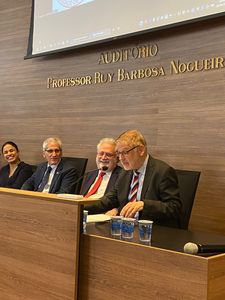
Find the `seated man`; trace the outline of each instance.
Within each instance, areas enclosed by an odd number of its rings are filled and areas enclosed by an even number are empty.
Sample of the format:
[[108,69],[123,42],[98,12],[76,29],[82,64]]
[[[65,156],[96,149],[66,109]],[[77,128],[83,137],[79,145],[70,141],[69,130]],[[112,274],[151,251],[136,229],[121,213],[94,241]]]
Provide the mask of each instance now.
[[118,164],[117,166],[118,160],[115,150],[116,144],[114,139],[110,138],[101,139],[97,146],[96,162],[98,170],[97,169],[88,173],[85,179],[80,193],[86,197],[89,197],[95,194],[98,198],[103,196],[103,195],[111,190],[114,186],[117,180],[119,174],[122,169]]
[[180,227],[181,202],[179,193],[178,182],[175,170],[163,161],[155,159],[148,154],[146,141],[142,134],[136,130],[131,130],[123,133],[116,139],[116,148],[117,154],[125,170],[122,170],[114,189],[102,197],[100,202],[85,207],[91,214],[108,212],[110,210],[125,217],[133,217],[141,219],[146,219],[153,220],[155,224],[174,227]]
[[26,190],[36,191],[50,193],[73,193],[75,188],[75,184],[77,179],[76,169],[63,160],[62,155],[62,143],[60,139],[56,138],[47,138],[43,143],[43,156],[47,162],[41,163],[33,174],[23,185],[21,189]]

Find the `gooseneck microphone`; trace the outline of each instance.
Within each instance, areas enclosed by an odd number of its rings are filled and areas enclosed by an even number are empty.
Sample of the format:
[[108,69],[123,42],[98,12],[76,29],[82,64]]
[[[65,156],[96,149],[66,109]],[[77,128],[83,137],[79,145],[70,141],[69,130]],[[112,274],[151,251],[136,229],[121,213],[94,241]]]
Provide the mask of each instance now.
[[190,254],[207,253],[224,253],[225,251],[225,245],[207,245],[197,244],[190,242],[189,242],[184,245],[184,252]]

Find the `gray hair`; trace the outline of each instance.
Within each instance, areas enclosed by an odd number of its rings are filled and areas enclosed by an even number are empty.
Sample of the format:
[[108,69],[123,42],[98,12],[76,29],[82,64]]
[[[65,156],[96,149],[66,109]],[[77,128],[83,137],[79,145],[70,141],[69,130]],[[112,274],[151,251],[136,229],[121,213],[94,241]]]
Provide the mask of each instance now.
[[60,139],[56,137],[51,137],[49,138],[48,138],[44,141],[42,146],[43,150],[43,151],[47,150],[48,146],[48,144],[52,142],[57,143],[61,151],[62,149],[62,143]]
[[102,144],[106,143],[116,146],[116,144],[115,139],[111,138],[105,138],[101,139],[97,145],[97,151],[98,149]]

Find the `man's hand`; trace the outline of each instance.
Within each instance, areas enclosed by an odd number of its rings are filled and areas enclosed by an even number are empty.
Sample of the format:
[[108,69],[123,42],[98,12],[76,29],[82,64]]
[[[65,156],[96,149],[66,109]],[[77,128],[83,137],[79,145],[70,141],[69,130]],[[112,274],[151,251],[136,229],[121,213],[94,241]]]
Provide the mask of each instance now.
[[117,208],[113,208],[113,209],[106,212],[105,215],[112,216],[116,216],[118,213],[118,209]]
[[122,209],[120,213],[121,216],[126,217],[131,217],[133,218],[137,212],[142,211],[144,207],[144,202],[142,201],[137,201],[133,202],[130,202],[125,205]]

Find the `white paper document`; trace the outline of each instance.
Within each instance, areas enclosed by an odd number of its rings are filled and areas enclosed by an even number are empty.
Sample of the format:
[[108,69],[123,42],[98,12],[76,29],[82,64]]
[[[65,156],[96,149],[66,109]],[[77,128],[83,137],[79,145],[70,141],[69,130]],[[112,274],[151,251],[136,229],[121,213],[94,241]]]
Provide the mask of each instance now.
[[80,200],[84,198],[83,195],[69,194],[57,194],[58,197],[66,198],[67,199]]
[[88,215],[87,218],[87,223],[98,222],[105,222],[110,220],[111,218],[110,216],[103,214],[96,214],[92,215]]

